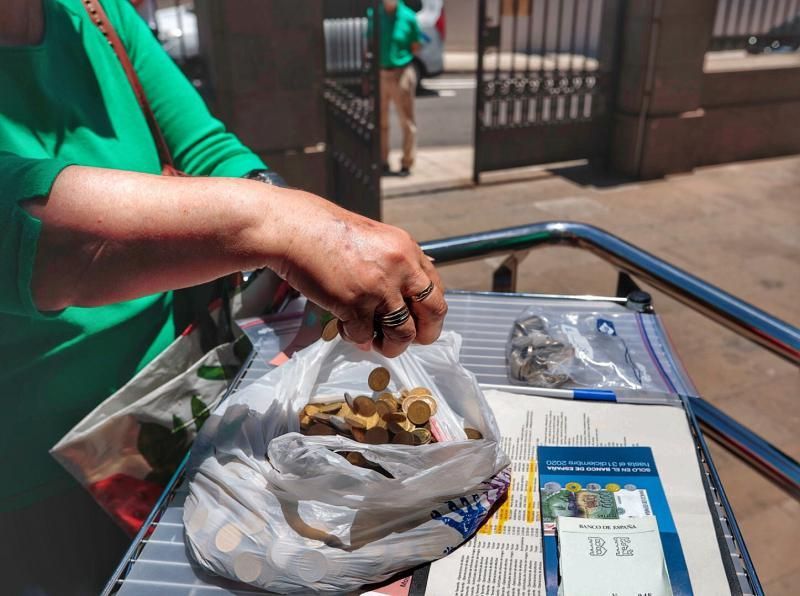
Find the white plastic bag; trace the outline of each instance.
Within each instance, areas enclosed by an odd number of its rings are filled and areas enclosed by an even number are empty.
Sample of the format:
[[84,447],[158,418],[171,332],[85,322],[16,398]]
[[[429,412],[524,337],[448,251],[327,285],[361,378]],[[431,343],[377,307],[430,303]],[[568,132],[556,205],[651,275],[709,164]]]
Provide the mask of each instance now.
[[[317,342],[226,401],[205,424],[194,445],[189,468],[189,493],[184,510],[187,543],[194,558],[209,571],[275,592],[344,591],[387,579],[399,571],[442,557],[459,545],[478,528],[495,502],[508,490],[509,460],[500,448],[497,425],[475,378],[458,363],[461,337],[447,332],[432,346],[413,346],[397,359],[387,359],[374,352],[364,352],[338,339],[329,343]],[[369,394],[366,378],[377,365],[391,371],[390,391],[421,386],[431,388],[439,407],[433,421],[449,440],[420,446],[362,444],[341,436],[306,436],[299,434],[298,412],[310,401],[325,401],[349,391]],[[335,451],[359,451],[394,477],[352,465]],[[481,430],[484,440],[466,440],[464,425]]]

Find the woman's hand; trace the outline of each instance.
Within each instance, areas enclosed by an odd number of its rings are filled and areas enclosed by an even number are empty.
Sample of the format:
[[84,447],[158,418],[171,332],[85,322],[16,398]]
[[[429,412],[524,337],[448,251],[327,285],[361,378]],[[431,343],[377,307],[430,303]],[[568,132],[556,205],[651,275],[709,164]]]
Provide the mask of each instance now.
[[[393,357],[403,352],[413,340],[427,345],[438,339],[447,309],[440,278],[427,256],[423,254],[418,244],[404,230],[359,216],[313,195],[292,191],[291,205],[282,216],[281,236],[288,233],[285,243],[285,251],[279,260],[268,263],[292,285],[316,303],[332,312],[340,321],[340,331],[344,339],[361,344],[370,342],[386,356]],[[411,317],[399,326],[387,327],[375,322],[376,317],[405,307],[410,309]],[[412,299],[428,288],[432,282],[433,290],[421,301]]]
[[[439,275],[416,243],[405,231],[356,215],[312,194],[239,179],[164,177],[71,165],[57,177],[49,196],[26,202],[23,206],[42,223],[31,288],[37,308],[44,311],[76,306],[99,306],[206,282],[231,273],[268,265],[312,300],[339,318],[343,338],[358,343],[372,342],[385,356],[397,356],[413,341],[429,344],[439,336],[446,311]],[[407,306],[411,311],[409,319],[397,327],[375,326],[374,318]],[[428,288],[433,282],[433,290],[420,301],[412,299]]]

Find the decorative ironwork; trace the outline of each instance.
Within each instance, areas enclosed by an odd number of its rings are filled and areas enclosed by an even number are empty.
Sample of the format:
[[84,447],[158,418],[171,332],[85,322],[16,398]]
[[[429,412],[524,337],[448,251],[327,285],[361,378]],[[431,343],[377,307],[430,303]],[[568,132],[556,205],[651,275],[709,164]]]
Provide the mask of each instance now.
[[379,76],[377,56],[380,19],[372,19],[369,14],[377,14],[378,1],[374,0],[326,0],[324,25],[326,74],[323,95],[327,113],[327,151],[329,162],[329,193],[331,198],[351,209],[373,218],[380,219],[380,183]]
[[[617,49],[615,34],[620,11],[620,0],[479,0],[479,42],[475,124],[475,154],[474,177],[476,184],[482,171],[599,155],[609,135],[603,133],[608,127],[610,98],[614,88],[613,76]],[[553,126],[565,126],[563,134],[554,136]]]
[[800,46],[800,4],[791,0],[718,0],[717,5],[713,32],[709,49],[713,51],[744,49],[751,53],[767,53],[775,51],[796,51]]

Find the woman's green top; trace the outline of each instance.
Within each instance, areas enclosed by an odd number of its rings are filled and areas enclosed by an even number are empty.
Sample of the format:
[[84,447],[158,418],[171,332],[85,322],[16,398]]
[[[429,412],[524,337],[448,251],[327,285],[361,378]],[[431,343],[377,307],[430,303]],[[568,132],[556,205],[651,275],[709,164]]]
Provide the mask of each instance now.
[[[20,202],[47,195],[60,170],[71,164],[155,173],[161,169],[155,145],[139,106],[117,57],[78,0],[44,0],[45,30],[39,46],[0,46],[0,471],[0,511],[12,510],[65,490],[72,482],[47,451],[105,397],[117,390],[175,338],[171,292],[98,308],[69,308],[57,313],[40,313],[31,299],[31,277],[41,224],[21,207]],[[150,30],[126,0],[103,0],[103,5],[127,49],[179,169],[193,175],[238,177],[265,165],[210,115],[201,98],[159,45]]]

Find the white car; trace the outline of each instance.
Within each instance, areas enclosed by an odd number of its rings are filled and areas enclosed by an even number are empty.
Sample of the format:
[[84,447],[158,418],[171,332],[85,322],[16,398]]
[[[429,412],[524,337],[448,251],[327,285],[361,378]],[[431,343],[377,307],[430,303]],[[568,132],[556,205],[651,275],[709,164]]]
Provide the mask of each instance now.
[[421,9],[417,13],[417,20],[421,30],[423,39],[421,48],[414,60],[414,64],[417,69],[418,80],[424,77],[433,77],[442,73],[444,69],[444,45],[446,33],[446,21],[444,5],[444,0],[422,0]]
[[199,53],[198,26],[196,14],[191,6],[182,5],[161,8],[155,11],[154,19],[157,27],[159,40],[166,51],[179,64],[198,57]]

